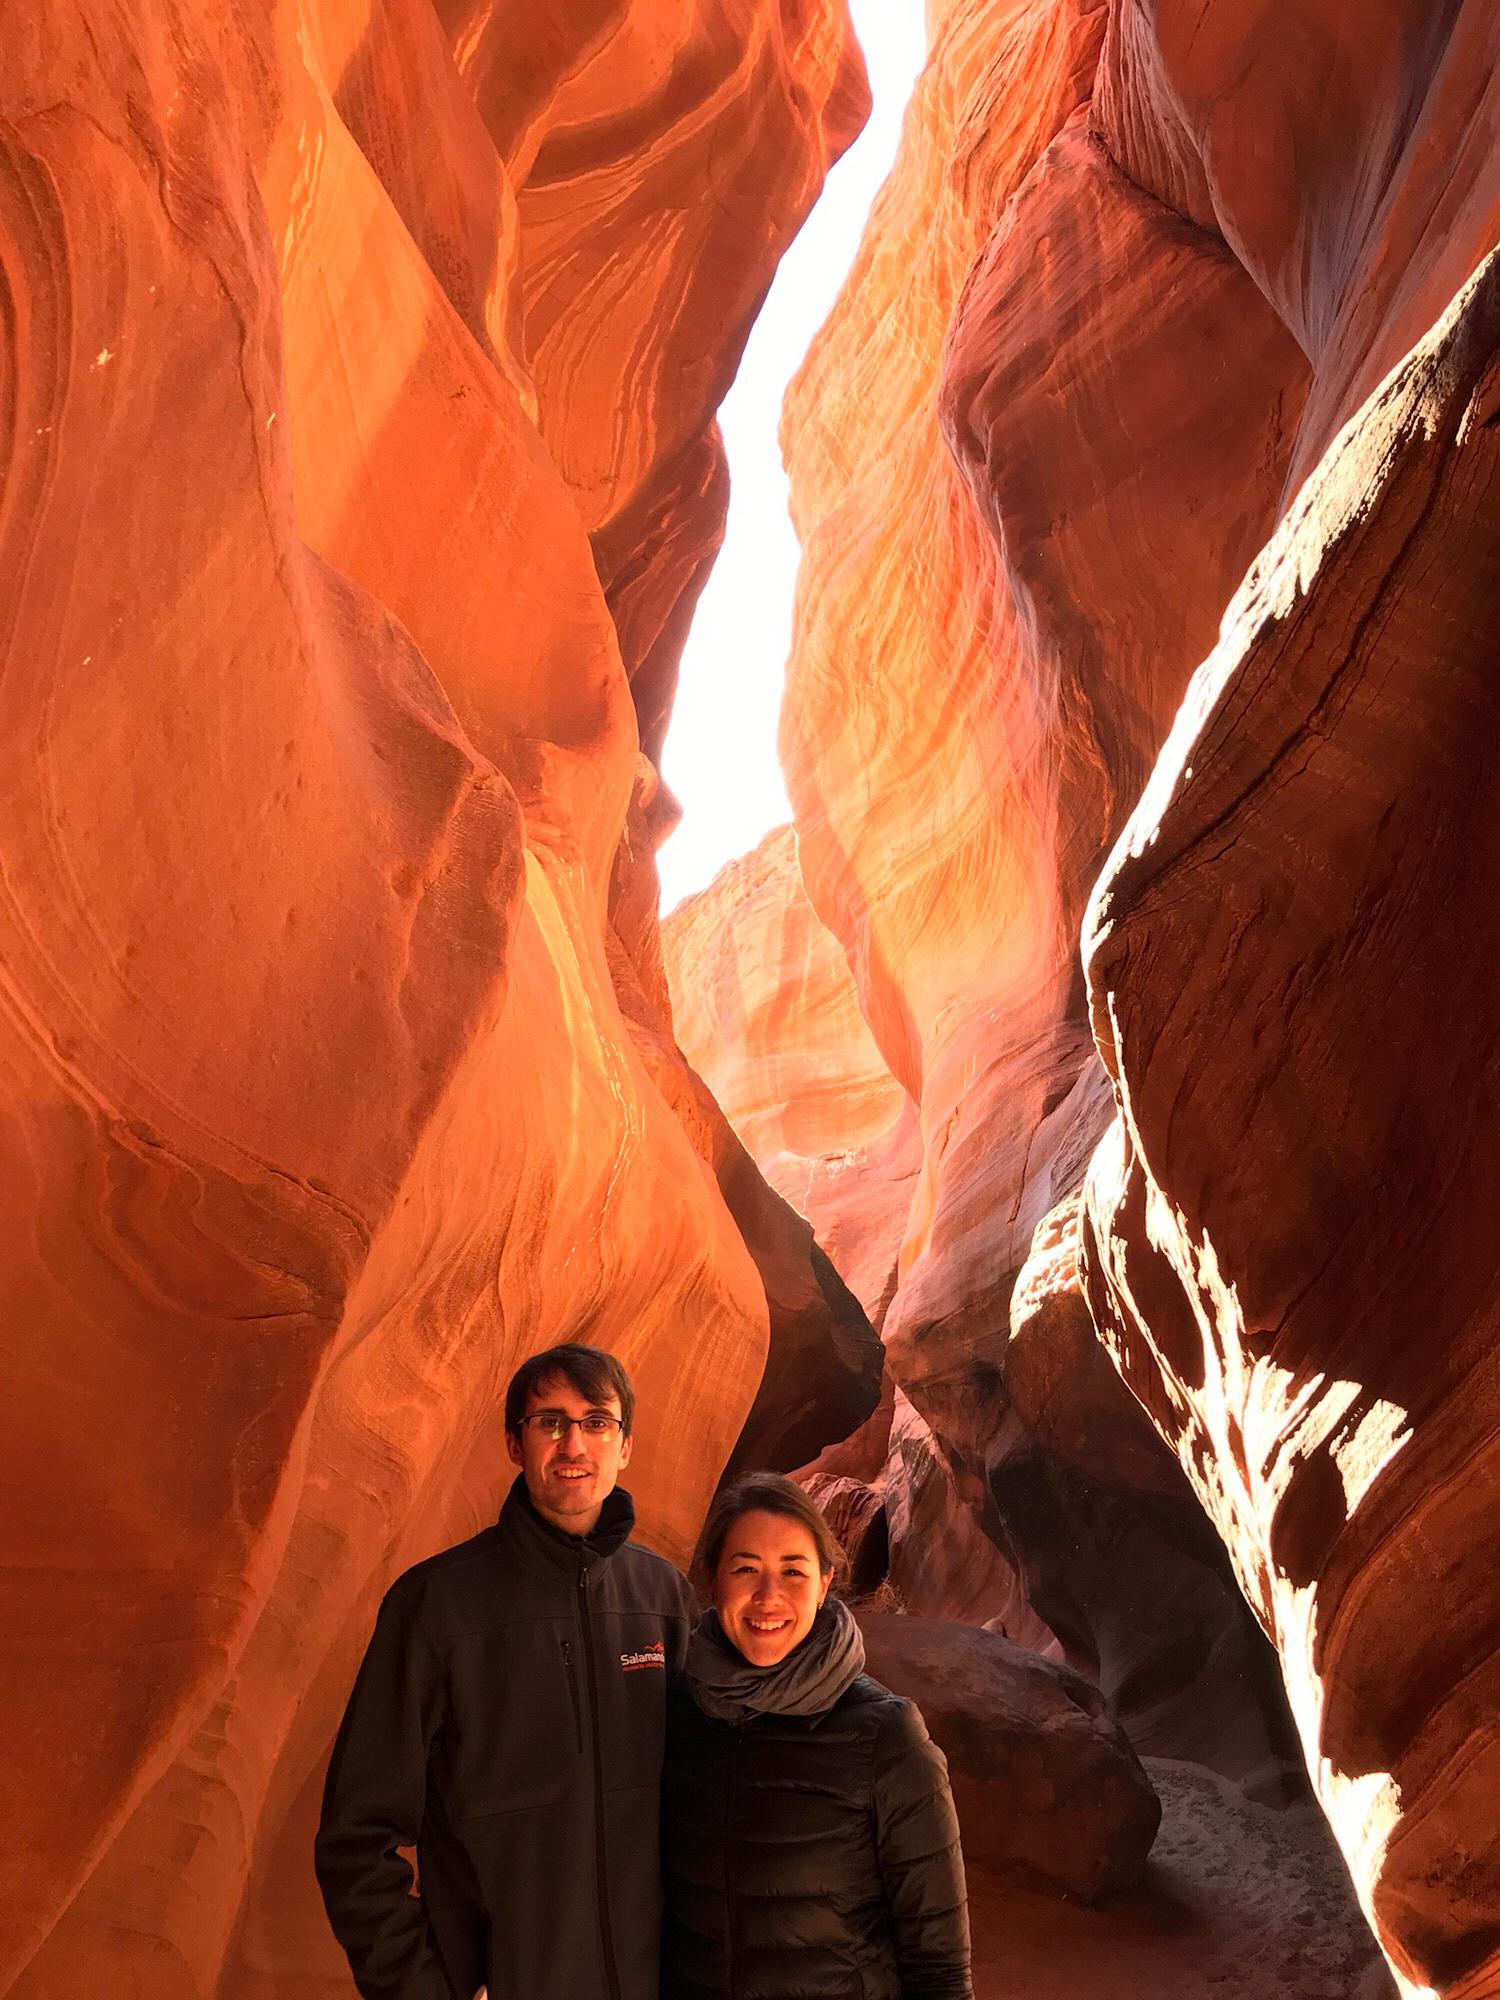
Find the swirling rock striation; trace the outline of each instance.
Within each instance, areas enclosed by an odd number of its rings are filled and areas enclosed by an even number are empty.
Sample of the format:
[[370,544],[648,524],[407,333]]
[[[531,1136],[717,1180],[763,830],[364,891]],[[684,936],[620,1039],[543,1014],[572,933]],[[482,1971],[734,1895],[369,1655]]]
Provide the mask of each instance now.
[[11,1886],[0,1936],[0,1992],[34,2000],[110,1987],[174,2000],[347,1990],[306,1863],[323,1757],[377,1598],[394,1570],[488,1518],[501,1493],[498,1391],[525,1351],[585,1333],[622,1353],[642,1392],[635,1474],[647,1536],[680,1557],[766,1372],[768,1309],[804,1355],[839,1321],[855,1340],[834,1415],[803,1410],[802,1455],[874,1404],[856,1310],[743,1157],[731,1176],[743,1233],[721,1191],[729,1135],[678,1115],[689,1072],[664,1038],[665,992],[639,890],[668,807],[652,769],[686,607],[717,537],[723,484],[712,412],[776,257],[862,113],[863,80],[842,7],[615,0],[566,11],[397,0],[216,9],[130,4],[10,12],[0,30],[0,637],[5,813],[0,891],[0,1102],[8,1388],[0,1444],[12,1493],[0,1629],[8,1717],[1,1794]]

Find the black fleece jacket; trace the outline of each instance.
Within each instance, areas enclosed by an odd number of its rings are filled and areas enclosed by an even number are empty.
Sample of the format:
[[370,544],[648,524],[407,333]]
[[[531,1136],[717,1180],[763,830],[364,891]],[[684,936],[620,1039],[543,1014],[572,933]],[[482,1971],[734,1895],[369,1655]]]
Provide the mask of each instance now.
[[946,1765],[914,1704],[861,1675],[829,1710],[808,1718],[764,1713],[737,1727],[703,1714],[682,1675],[674,1681],[668,1704],[668,1745],[663,1797],[666,1915],[663,1937],[663,2000],[972,2000],[965,1882]]
[[[681,1662],[694,1609],[686,1582],[667,1561],[627,1541],[635,1516],[628,1494],[616,1488],[590,1537],[570,1538],[542,1520],[517,1479],[494,1527],[403,1574],[387,1593],[340,1730],[328,1772],[315,1863],[328,1914],[364,2000],[470,2000],[481,1983],[499,2000],[658,2000],[659,1870],[657,1835],[667,1673]],[[398,1848],[417,1848],[420,1897]]]

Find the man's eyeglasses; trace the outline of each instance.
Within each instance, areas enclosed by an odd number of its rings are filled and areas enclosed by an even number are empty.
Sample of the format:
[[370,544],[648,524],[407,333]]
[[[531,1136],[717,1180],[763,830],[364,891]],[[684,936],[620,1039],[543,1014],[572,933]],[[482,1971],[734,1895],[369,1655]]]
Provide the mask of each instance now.
[[565,1440],[571,1428],[576,1425],[584,1436],[597,1439],[609,1436],[613,1430],[623,1430],[623,1419],[600,1413],[593,1413],[581,1418],[569,1417],[559,1412],[543,1411],[521,1418],[521,1425],[533,1425],[546,1437],[555,1442]]

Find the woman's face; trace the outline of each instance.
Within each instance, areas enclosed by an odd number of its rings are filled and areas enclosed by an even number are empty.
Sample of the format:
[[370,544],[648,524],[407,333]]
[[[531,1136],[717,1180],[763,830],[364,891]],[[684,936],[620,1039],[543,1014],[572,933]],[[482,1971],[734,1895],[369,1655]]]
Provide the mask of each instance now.
[[763,1667],[775,1666],[807,1635],[830,1587],[831,1573],[821,1573],[813,1536],[803,1524],[782,1515],[756,1509],[740,1514],[729,1524],[713,1579],[715,1605],[725,1634],[750,1664]]

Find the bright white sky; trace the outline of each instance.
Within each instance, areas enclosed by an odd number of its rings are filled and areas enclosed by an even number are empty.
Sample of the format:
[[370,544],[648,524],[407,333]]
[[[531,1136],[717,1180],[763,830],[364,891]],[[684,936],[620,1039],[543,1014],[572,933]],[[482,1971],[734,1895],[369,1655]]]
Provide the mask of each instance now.
[[790,638],[798,546],[789,518],[776,432],[784,391],[831,307],[853,259],[871,201],[893,162],[904,109],[925,52],[924,0],[851,0],[851,11],[869,71],[874,107],[865,131],[831,173],[809,220],[783,260],[720,416],[730,465],[731,497],[725,543],[700,600],[681,663],[680,683],[663,757],[664,776],[684,807],[684,819],[659,853],[663,912],[710,881],[726,861],[752,848],[769,828],[791,817],[776,753],[777,717]]

